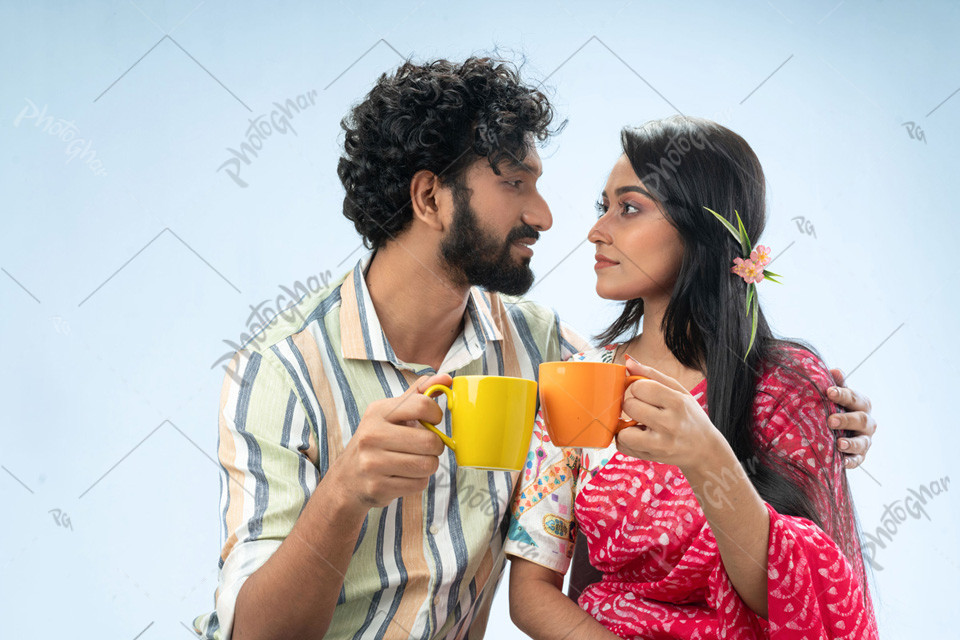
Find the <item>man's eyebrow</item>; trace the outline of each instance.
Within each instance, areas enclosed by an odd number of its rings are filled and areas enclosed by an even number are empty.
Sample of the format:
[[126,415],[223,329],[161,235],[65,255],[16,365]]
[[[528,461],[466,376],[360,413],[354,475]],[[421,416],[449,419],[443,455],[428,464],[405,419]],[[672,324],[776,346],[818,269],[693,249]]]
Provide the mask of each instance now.
[[515,159],[510,159],[512,160],[507,161],[507,165],[510,170],[524,170],[532,174],[535,174],[538,178],[543,175],[542,169],[538,174],[534,169],[532,165],[523,162],[519,162]]

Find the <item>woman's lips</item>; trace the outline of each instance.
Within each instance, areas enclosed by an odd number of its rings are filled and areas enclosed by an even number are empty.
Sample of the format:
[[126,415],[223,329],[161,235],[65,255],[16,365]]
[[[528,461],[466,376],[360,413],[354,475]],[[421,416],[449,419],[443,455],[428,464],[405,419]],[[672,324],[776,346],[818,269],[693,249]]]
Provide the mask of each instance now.
[[603,256],[598,255],[594,257],[596,258],[595,270],[599,270],[617,265],[619,263],[612,260]]

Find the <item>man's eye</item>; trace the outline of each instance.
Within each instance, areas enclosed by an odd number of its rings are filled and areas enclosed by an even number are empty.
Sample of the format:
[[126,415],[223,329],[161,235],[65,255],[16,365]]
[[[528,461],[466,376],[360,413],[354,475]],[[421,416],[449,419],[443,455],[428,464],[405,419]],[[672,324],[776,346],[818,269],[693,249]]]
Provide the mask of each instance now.
[[515,188],[519,188],[519,186],[524,181],[520,180],[516,180],[512,181],[505,181],[505,183],[510,185],[514,187]]

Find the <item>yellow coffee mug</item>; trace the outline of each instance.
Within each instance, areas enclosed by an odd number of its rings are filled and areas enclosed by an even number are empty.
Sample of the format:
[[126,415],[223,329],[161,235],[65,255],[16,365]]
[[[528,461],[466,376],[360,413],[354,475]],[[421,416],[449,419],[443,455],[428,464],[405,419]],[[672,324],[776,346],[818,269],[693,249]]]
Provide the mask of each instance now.
[[536,415],[537,395],[537,383],[532,380],[501,376],[467,375],[455,377],[451,386],[433,385],[423,393],[431,398],[439,391],[446,396],[452,424],[451,436],[447,436],[435,426],[420,420],[422,425],[437,434],[454,453],[459,466],[483,469],[519,471],[526,459]]

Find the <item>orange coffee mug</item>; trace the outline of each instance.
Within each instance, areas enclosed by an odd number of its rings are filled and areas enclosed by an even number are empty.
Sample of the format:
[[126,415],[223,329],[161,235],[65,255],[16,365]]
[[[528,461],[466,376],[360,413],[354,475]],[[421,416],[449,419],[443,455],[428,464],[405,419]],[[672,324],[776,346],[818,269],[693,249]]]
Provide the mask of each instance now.
[[576,361],[572,362],[547,362],[539,365],[539,394],[545,425],[552,442],[555,446],[602,448],[608,447],[617,433],[624,428],[637,425],[637,421],[621,419],[624,392],[631,382],[646,378],[642,376],[628,376],[625,366],[611,363]]

